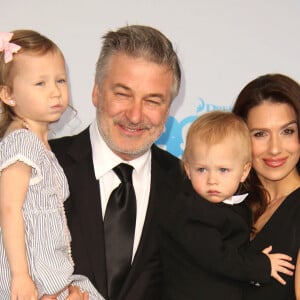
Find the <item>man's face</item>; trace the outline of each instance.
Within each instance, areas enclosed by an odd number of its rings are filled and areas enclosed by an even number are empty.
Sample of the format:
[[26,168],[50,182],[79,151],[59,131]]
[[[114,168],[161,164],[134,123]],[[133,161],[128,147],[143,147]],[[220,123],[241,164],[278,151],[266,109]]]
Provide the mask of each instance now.
[[123,159],[128,160],[138,157],[147,151],[163,131],[165,122],[168,116],[171,99],[171,93],[173,81],[173,75],[170,69],[166,66],[147,61],[143,58],[136,58],[120,53],[112,56],[109,63],[100,87],[95,84],[93,92],[93,103],[97,109],[97,120],[100,133],[111,150]]

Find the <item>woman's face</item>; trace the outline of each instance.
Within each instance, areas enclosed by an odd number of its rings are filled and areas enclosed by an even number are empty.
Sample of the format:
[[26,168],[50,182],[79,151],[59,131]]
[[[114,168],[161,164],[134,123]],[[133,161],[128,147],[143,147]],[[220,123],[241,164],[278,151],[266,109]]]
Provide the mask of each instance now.
[[256,170],[258,176],[262,183],[265,183],[271,181],[279,181],[292,179],[299,176],[296,168],[300,155],[300,147],[298,134],[297,117],[295,111],[290,105],[283,103],[275,103],[268,101],[266,101],[261,104],[252,108],[249,112],[247,118],[247,123],[251,133],[252,145],[253,168]]

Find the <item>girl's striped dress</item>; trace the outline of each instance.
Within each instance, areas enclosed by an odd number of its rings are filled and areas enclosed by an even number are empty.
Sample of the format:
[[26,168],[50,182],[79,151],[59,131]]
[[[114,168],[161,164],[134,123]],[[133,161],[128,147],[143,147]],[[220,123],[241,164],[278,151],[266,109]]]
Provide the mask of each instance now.
[[[63,201],[68,197],[69,193],[68,184],[64,173],[55,156],[51,151],[47,150],[45,146],[34,133],[26,129],[20,129],[9,134],[0,141],[0,176],[3,169],[20,160],[32,168],[29,188],[23,206],[23,214],[25,226],[25,236],[28,262],[31,276],[36,285],[40,297],[46,294],[55,294],[63,290],[69,285],[77,285],[83,290],[89,292],[89,299],[104,299],[96,290],[87,278],[81,275],[73,275],[74,268],[70,248],[71,237],[67,225],[63,205]],[[10,272],[7,259],[3,245],[1,229],[0,227],[0,300],[10,300]],[[65,299],[68,294],[67,288],[58,299]]]

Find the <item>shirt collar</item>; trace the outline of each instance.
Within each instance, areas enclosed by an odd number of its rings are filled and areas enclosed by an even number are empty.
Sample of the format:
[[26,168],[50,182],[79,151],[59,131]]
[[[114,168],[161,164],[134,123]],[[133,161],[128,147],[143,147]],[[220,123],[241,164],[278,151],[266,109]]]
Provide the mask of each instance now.
[[242,202],[243,202],[248,195],[248,193],[240,195],[234,195],[231,197],[221,202],[232,205],[241,203]]

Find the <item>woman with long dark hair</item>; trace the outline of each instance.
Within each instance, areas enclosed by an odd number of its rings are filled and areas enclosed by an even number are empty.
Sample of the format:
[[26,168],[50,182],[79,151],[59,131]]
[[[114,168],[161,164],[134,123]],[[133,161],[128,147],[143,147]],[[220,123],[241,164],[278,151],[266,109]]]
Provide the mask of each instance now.
[[281,285],[273,279],[265,285],[253,284],[245,288],[245,299],[261,299],[284,300],[300,299],[300,249],[300,179],[299,170],[300,144],[299,140],[300,116],[300,85],[292,79],[282,74],[268,74],[257,78],[246,85],[240,93],[234,105],[233,112],[245,119],[251,134],[253,167],[247,181],[249,196],[247,201],[252,211],[253,225],[250,247],[260,251],[271,244],[274,252],[282,252],[291,256],[296,267],[294,276],[284,276],[287,285]]

